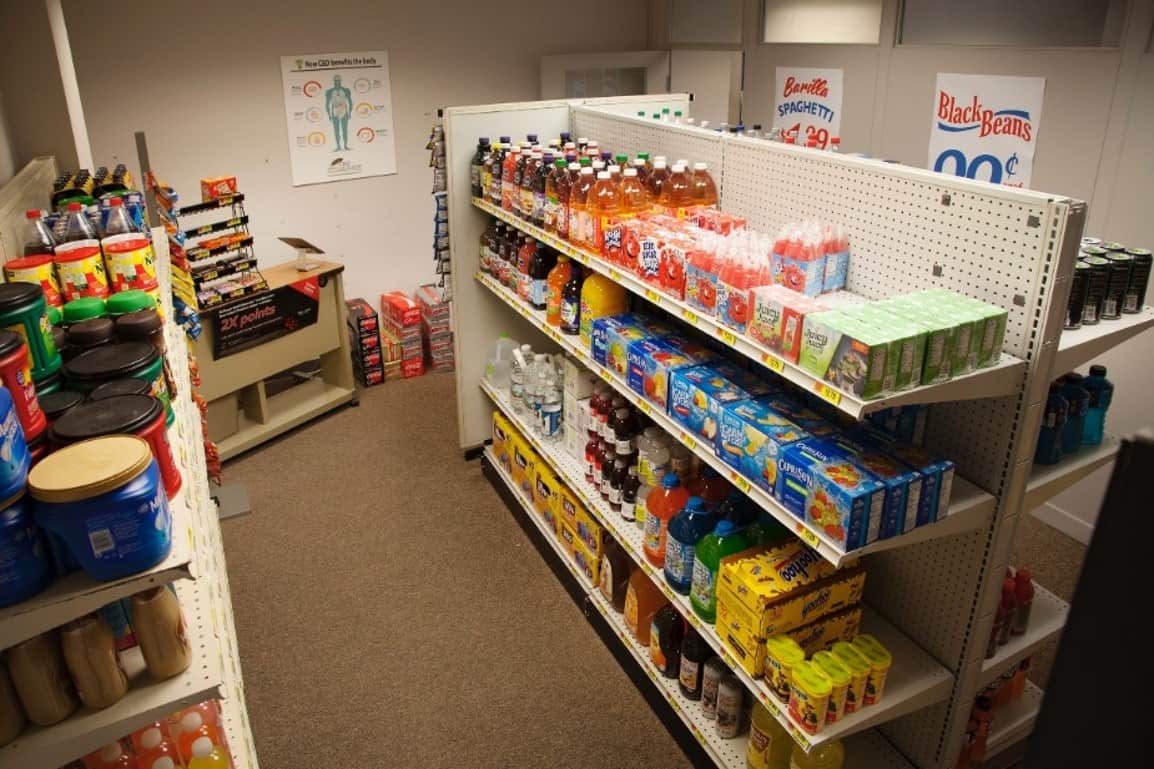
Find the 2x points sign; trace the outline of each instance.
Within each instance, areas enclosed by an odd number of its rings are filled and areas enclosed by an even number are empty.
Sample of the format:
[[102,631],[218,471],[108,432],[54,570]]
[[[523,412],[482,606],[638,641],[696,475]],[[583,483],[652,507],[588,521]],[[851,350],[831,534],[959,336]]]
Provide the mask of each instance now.
[[225,357],[316,323],[319,305],[319,281],[314,277],[245,298],[221,307],[214,315],[214,359]]

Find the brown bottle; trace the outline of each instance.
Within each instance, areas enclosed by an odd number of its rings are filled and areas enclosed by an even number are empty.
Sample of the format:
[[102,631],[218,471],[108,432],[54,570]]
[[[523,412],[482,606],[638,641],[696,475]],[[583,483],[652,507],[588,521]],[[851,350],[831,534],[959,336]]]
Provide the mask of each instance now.
[[116,651],[115,639],[106,621],[94,613],[69,622],[61,628],[61,642],[64,658],[81,700],[86,706],[96,709],[108,707],[121,699],[127,693],[128,681]]
[[187,639],[185,623],[177,597],[168,587],[158,587],[133,595],[131,601],[131,621],[135,636],[140,647],[151,676],[159,680],[167,679],[186,670],[192,662],[192,651]]
[[79,702],[67,670],[56,631],[49,631],[7,649],[7,655],[10,675],[24,711],[30,722],[41,726],[50,726],[64,719],[78,707]]
[[628,462],[625,457],[619,456],[614,463],[610,479],[610,488],[608,497],[610,508],[616,512],[620,512],[622,508],[623,494],[623,490],[628,473]]

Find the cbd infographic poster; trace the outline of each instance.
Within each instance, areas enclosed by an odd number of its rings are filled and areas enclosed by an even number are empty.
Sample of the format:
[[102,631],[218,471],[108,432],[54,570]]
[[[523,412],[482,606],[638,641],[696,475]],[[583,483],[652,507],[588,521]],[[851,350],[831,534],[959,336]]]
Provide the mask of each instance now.
[[392,174],[396,173],[396,164],[387,51],[315,54],[281,57],[282,74],[290,157],[294,186]]

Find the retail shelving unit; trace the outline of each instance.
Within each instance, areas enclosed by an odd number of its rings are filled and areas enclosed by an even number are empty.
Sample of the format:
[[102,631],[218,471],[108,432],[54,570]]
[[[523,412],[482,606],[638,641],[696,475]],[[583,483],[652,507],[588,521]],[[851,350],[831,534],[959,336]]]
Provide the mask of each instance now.
[[[227,579],[216,508],[209,495],[199,411],[192,401],[187,346],[182,330],[172,323],[166,325],[167,360],[178,390],[172,402],[177,416],[168,436],[183,479],[182,488],[172,501],[174,520],[173,550],[169,557],[156,568],[115,582],[98,583],[77,574],[58,581],[40,596],[0,613],[0,636],[8,646],[93,611],[107,603],[159,584],[173,582],[181,603],[194,656],[191,668],[173,678],[160,682],[150,680],[137,647],[121,655],[130,680],[130,691],[116,704],[102,710],[81,709],[53,727],[28,727],[15,741],[0,749],[0,769],[54,769],[171,712],[210,698],[221,698],[230,748],[238,769],[257,769],[244,702]],[[163,229],[152,232],[162,285],[167,287],[168,260]]]
[[[867,569],[867,627],[897,647],[894,672],[902,683],[893,702],[842,727],[841,735],[857,732],[847,743],[850,765],[949,769],[956,761],[974,697],[983,686],[1060,633],[1068,608],[1039,585],[1029,632],[984,657],[1018,516],[1110,460],[1117,443],[1085,451],[1052,468],[1033,469],[1032,458],[1050,379],[1154,325],[1154,310],[1063,335],[1062,323],[1086,205],[1055,195],[997,186],[906,167],[637,118],[662,107],[689,111],[684,94],[600,100],[553,101],[455,108],[445,110],[451,244],[453,255],[460,446],[470,451],[488,439],[493,406],[510,413],[501,394],[481,382],[487,357],[501,331],[543,350],[560,348],[581,361],[833,563],[862,556]],[[551,137],[563,131],[595,139],[615,152],[658,154],[707,162],[719,186],[721,209],[745,217],[753,229],[774,234],[785,223],[808,218],[841,223],[851,235],[852,255],[847,288],[871,300],[938,286],[1008,309],[1004,357],[994,367],[945,383],[866,402],[815,380],[808,373],[588,252],[559,240],[471,195],[467,171],[478,137],[532,132]],[[958,463],[950,514],[942,521],[848,554],[785,513],[773,499],[732,472],[679,426],[635,396],[613,372],[594,364],[576,339],[559,334],[509,291],[478,271],[478,245],[489,214],[499,217],[624,286],[640,306],[664,312],[716,341],[736,359],[745,359],[809,391],[853,419],[898,404],[931,404],[926,447]],[[1013,708],[996,714],[999,747],[1029,734],[1042,692],[1032,687]],[[636,530],[591,497],[588,506],[636,559]],[[563,450],[544,445],[542,455],[567,479],[577,471]],[[765,685],[745,676],[750,692],[760,697]],[[706,627],[704,636],[718,649],[717,636]],[[840,733],[823,731],[810,746]],[[690,619],[684,598],[672,598]]]

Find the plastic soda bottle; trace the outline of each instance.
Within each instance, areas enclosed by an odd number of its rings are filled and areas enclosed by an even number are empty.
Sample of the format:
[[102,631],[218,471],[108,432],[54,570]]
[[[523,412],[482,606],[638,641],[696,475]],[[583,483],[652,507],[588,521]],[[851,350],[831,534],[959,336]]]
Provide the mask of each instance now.
[[690,197],[695,205],[714,207],[718,204],[718,192],[712,176],[709,174],[707,164],[703,162],[696,162],[693,167],[693,176]]
[[585,280],[581,289],[579,331],[583,343],[587,349],[591,346],[593,321],[598,318],[624,313],[626,309],[626,293],[623,286],[598,273],[593,273]]
[[729,494],[731,490],[731,484],[710,465],[704,465],[699,476],[688,484],[688,489],[691,494],[701,498],[712,508],[720,504]]
[[114,197],[109,202],[109,209],[107,221],[104,226],[104,237],[108,236],[134,233],[136,229],[129,217],[124,207],[122,198]]
[[745,531],[737,527],[731,520],[720,520],[712,532],[704,536],[697,545],[693,565],[692,582],[689,594],[692,607],[697,616],[709,623],[716,622],[716,589],[718,573],[721,559],[733,554],[747,549],[757,543],[751,542]]
[[690,186],[690,178],[685,165],[680,162],[674,165],[668,179],[662,186],[658,202],[662,209],[670,215],[680,219],[685,218],[688,207],[692,205]]
[[646,184],[646,189],[651,206],[656,210],[659,206],[662,193],[670,174],[664,157],[659,156],[654,159],[653,168],[648,177]]
[[582,165],[578,177],[570,192],[570,222],[569,241],[579,244],[585,244],[589,243],[588,237],[592,232],[590,215],[588,209],[588,201],[590,193],[596,181],[591,167]]
[[592,227],[592,236],[589,243],[596,252],[602,252],[605,240],[605,232],[613,226],[619,207],[617,190],[608,171],[598,173],[596,182],[590,191],[587,206]]
[[645,518],[643,550],[647,558],[653,566],[664,567],[669,522],[677,512],[681,510],[689,500],[689,495],[686,489],[682,487],[676,473],[669,472],[663,477],[661,486],[650,492],[646,498],[647,513]]
[[572,266],[568,255],[560,254],[557,258],[557,262],[549,272],[546,281],[546,299],[545,304],[546,320],[549,325],[560,327],[561,323],[561,314],[562,294],[565,286],[571,278]]
[[1106,414],[1111,403],[1114,390],[1114,385],[1106,378],[1107,368],[1101,365],[1092,365],[1089,370],[1089,375],[1082,380],[1081,385],[1089,394],[1089,402],[1083,425],[1082,445],[1100,445],[1103,439]]
[[486,137],[480,137],[478,141],[478,145],[470,164],[470,178],[473,197],[481,197],[483,187],[482,183],[483,175],[483,170],[486,158],[490,150],[490,140]]
[[793,740],[783,726],[774,718],[760,701],[755,701],[752,710],[746,763],[747,769],[789,769],[790,758],[793,748]]
[[533,201],[533,181],[535,177],[537,168],[541,162],[541,153],[531,150],[527,153],[523,153],[524,161],[521,166],[521,173],[519,180],[519,202],[516,206],[522,218],[530,220],[532,215]]
[[520,149],[510,146],[505,152],[502,165],[501,207],[507,211],[514,211],[514,197],[517,189],[514,183],[515,174],[520,156]]
[[569,281],[564,286],[562,292],[560,315],[561,319],[560,329],[564,334],[576,335],[580,332],[582,286],[584,281],[583,273],[580,268],[572,267]]
[[65,243],[86,240],[97,240],[97,234],[94,226],[84,211],[81,202],[68,203],[67,209],[66,230],[61,242]]
[[664,576],[666,581],[674,590],[683,595],[689,595],[694,569],[696,547],[701,540],[714,529],[716,520],[703,499],[694,496],[689,498],[684,508],[669,521],[664,562]]
[[26,220],[23,251],[25,256],[47,254],[53,254],[55,250],[55,240],[51,232],[43,221],[40,210],[33,209],[25,212]]
[[198,737],[192,744],[191,754],[188,764],[189,769],[230,769],[230,762],[221,748],[217,746],[207,737]]
[[662,606],[669,603],[658,587],[652,582],[641,568],[636,568],[630,577],[624,604],[624,617],[629,631],[642,646],[648,647],[650,643],[650,633],[653,616]]

